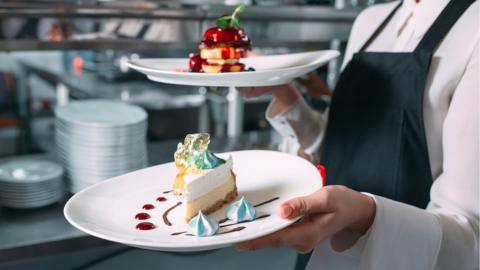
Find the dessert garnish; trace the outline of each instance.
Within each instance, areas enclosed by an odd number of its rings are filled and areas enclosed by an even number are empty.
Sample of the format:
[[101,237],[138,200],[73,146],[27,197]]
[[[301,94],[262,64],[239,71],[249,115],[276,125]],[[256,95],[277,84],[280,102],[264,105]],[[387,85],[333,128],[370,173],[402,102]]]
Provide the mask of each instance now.
[[199,133],[195,134],[189,134],[185,137],[184,142],[177,145],[177,150],[174,155],[175,164],[179,171],[175,180],[173,187],[173,191],[175,195],[182,195],[185,189],[184,176],[189,173],[194,174],[200,174],[203,170],[212,169],[226,162],[226,161],[214,155],[208,148],[210,141],[210,137],[208,133]]
[[239,21],[237,17],[237,14],[244,12],[245,8],[246,7],[242,4],[235,8],[234,12],[229,16],[224,16],[217,19],[217,26],[223,29],[232,28],[236,28],[236,29],[240,28]]
[[136,229],[141,230],[151,230],[155,228],[155,225],[153,223],[147,222],[141,222],[136,225]]
[[212,218],[206,216],[200,211],[195,217],[191,219],[189,223],[188,222],[187,232],[196,236],[204,237],[205,236],[211,236],[218,232],[219,226],[218,222]]
[[226,208],[226,215],[228,219],[233,221],[237,223],[237,222],[246,221],[251,221],[255,219],[256,215],[256,211],[254,207],[250,202],[246,201],[243,195],[241,199],[234,202]]
[[163,213],[162,218],[165,224],[165,225],[170,226],[172,226],[172,224],[168,218],[168,214],[177,207],[181,205],[183,203],[181,202],[177,202],[176,204],[169,208]]
[[[246,220],[228,224],[222,224],[227,222],[230,220],[227,218],[225,218],[219,221],[218,222],[220,228],[218,233],[216,235],[223,234],[238,231],[245,229],[245,227],[243,226],[235,228],[229,231],[222,231],[220,229],[223,228],[228,227],[237,226],[240,224],[249,223],[258,220],[266,218],[270,216],[270,214],[264,214],[257,216],[252,220]],[[265,205],[279,199],[279,197],[275,197],[273,198],[257,204],[253,207],[257,207]],[[178,232],[174,232],[169,235],[173,236],[185,234],[188,232],[186,231],[180,231]],[[189,235],[194,235],[192,234],[186,234]]]
[[150,210],[155,208],[154,205],[150,204],[146,204],[142,206],[142,209],[146,210]]
[[147,213],[142,213],[144,212],[140,213],[139,213],[135,215],[135,219],[140,220],[145,220],[150,218],[150,215]]
[[205,214],[209,214],[219,209],[225,204],[234,200],[237,195],[237,191],[235,179],[235,175],[232,170],[233,166],[233,161],[230,155],[225,159],[220,158],[207,148],[210,142],[210,137],[208,133],[199,133],[195,134],[188,134],[183,143],[179,143],[176,151],[174,155],[175,162],[178,172],[173,185],[173,193],[178,196],[182,196],[182,201],[184,202],[185,218],[187,222],[201,210]]
[[239,5],[231,15],[220,17],[216,22],[217,26],[206,30],[201,41],[199,46],[200,54],[190,54],[189,63],[190,72],[220,73],[218,72],[234,72],[245,71],[245,65],[239,62],[239,58],[246,57],[247,52],[251,50],[251,42],[245,32],[240,26],[238,17],[245,9],[245,5]]

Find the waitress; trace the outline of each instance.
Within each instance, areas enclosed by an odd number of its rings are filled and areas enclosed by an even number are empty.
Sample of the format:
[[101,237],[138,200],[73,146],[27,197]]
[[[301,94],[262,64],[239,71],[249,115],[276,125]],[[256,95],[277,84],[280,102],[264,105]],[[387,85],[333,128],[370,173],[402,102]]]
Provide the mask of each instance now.
[[[239,250],[253,250],[270,247],[290,247],[301,253],[313,251],[307,269],[478,269],[479,235],[479,8],[476,0],[406,0],[372,6],[361,13],[354,24],[345,56],[345,66],[336,87],[328,114],[320,114],[310,109],[292,84],[274,87],[249,88],[239,89],[245,96],[254,96],[269,92],[275,96],[267,111],[267,117],[275,129],[284,137],[281,149],[318,161],[326,167],[328,185],[307,196],[284,202],[277,211],[280,216],[288,220],[303,215],[302,221],[276,233],[237,245]],[[311,82],[309,86],[324,92],[322,84]]]

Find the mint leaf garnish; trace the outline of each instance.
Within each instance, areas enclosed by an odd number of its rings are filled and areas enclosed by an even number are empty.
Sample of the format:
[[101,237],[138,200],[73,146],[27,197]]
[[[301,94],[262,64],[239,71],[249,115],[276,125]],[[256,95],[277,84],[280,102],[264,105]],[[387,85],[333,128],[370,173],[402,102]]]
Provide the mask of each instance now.
[[242,13],[245,9],[245,5],[242,4],[237,7],[236,8],[234,11],[233,15],[231,16],[234,16],[238,13]]
[[245,10],[245,6],[242,4],[235,8],[234,12],[230,15],[221,17],[217,20],[217,26],[223,29],[229,28],[229,27],[238,29],[239,27],[240,29],[239,21],[237,17],[237,14],[241,13]]
[[[217,26],[222,29],[224,29],[228,28],[229,24],[229,20],[231,19],[226,19],[225,17],[227,17],[227,16],[224,17],[222,17],[218,19],[217,20]],[[231,16],[228,16],[228,18],[229,17]]]
[[245,6],[242,4],[235,8],[235,9],[231,17],[230,23],[230,27],[232,27],[237,29],[241,26],[239,26],[239,22],[237,17],[237,13],[238,14],[242,13],[245,9]]

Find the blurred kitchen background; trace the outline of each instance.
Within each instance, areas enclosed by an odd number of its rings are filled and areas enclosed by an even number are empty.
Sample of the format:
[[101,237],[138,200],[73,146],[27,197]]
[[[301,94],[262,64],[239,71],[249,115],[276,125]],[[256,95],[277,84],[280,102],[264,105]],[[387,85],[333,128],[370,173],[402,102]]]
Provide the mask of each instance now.
[[[245,149],[275,149],[281,139],[272,130],[264,115],[271,96],[243,100],[233,89],[178,86],[151,82],[143,75],[129,69],[126,64],[131,59],[159,57],[187,57],[189,53],[196,51],[203,32],[214,25],[215,19],[232,11],[233,6],[243,3],[248,6],[240,18],[241,24],[253,42],[254,52],[260,54],[275,54],[324,49],[344,50],[353,21],[361,10],[372,4],[385,1],[363,0],[191,0],[171,1],[167,0],[137,1],[94,0],[62,1],[58,0],[0,1],[0,164],[21,159],[45,160],[62,164],[58,159],[55,137],[55,108],[77,101],[99,99],[115,101],[136,105],[144,109],[148,115],[146,131],[147,165],[153,165],[171,161],[177,144],[187,133],[208,132],[212,135],[212,149],[217,152]],[[297,254],[288,250],[270,250],[252,254],[238,253],[233,249],[191,254],[174,254],[137,250],[87,236],[69,225],[63,218],[62,210],[65,202],[71,195],[71,190],[65,185],[58,200],[36,207],[13,207],[0,198],[0,269],[152,269],[186,269],[195,265],[199,269],[295,269]],[[331,87],[335,85],[342,59],[340,58],[317,71]],[[322,111],[328,104],[328,100],[308,99],[313,106]]]

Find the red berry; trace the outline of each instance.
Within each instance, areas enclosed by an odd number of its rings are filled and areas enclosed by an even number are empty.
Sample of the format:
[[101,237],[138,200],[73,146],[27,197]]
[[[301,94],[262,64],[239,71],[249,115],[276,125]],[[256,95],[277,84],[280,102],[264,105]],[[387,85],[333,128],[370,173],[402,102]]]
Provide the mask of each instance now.
[[246,47],[250,47],[251,43],[247,35],[242,29],[230,28],[223,29],[218,27],[214,27],[207,30],[204,34],[203,39],[201,43],[201,48],[202,46],[209,47],[213,47],[221,43],[228,44],[232,47],[239,48]]
[[190,56],[189,63],[189,67],[192,72],[200,72],[202,67],[202,63],[203,61],[199,54],[192,54],[194,55]]

